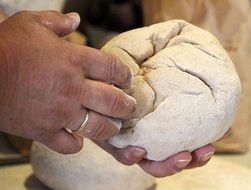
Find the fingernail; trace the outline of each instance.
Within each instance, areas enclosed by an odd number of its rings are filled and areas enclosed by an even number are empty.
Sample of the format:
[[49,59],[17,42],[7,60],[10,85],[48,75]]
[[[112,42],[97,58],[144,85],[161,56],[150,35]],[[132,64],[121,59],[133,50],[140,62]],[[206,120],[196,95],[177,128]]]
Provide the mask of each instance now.
[[70,13],[67,14],[65,14],[73,20],[72,25],[72,30],[76,30],[79,25],[81,20],[79,14],[75,12]]
[[122,121],[119,119],[112,118],[108,118],[108,121],[117,128],[118,132],[119,132],[122,127]]
[[203,161],[207,161],[208,160],[213,156],[214,152],[213,150],[213,152],[209,152],[200,157],[200,160]]
[[136,148],[133,153],[134,157],[139,158],[143,157],[146,153],[146,151],[139,148]]
[[185,167],[190,163],[191,159],[187,160],[189,159],[181,159],[177,161],[176,166],[181,169]]

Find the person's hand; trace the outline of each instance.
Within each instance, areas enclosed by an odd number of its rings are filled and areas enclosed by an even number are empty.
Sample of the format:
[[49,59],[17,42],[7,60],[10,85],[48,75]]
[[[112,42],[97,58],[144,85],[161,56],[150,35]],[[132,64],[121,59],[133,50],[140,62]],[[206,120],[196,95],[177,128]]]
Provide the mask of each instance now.
[[164,177],[172,175],[182,171],[184,169],[189,169],[202,166],[206,164],[210,160],[213,155],[215,151],[214,146],[210,145],[205,146],[196,150],[191,153],[187,151],[179,153],[175,155],[170,157],[163,161],[154,161],[148,160],[144,158],[147,153],[142,147],[129,146],[123,149],[119,149],[103,141],[93,141],[97,144],[102,148],[112,155],[116,160],[125,165],[132,165],[137,164],[146,172],[156,177]]
[[[163,161],[154,161],[148,160],[144,158],[147,153],[142,147],[129,146],[123,149],[119,149],[111,145],[105,141],[93,141],[97,144],[102,148],[112,155],[116,160],[125,165],[129,165],[138,164],[143,170],[152,175],[156,177],[164,177],[172,175],[180,172],[185,169],[190,169],[203,166],[207,164],[214,154],[216,149],[210,144],[200,148],[192,152],[186,151],[182,152],[170,157]],[[231,129],[229,129],[222,138],[218,139],[219,141],[225,138],[229,135]]]
[[[72,33],[78,27],[80,20],[78,14],[74,13],[65,15],[52,11],[46,11],[44,12],[20,12],[9,18],[0,24],[0,130],[12,134],[39,141],[58,152],[63,153],[73,153],[77,152],[81,149],[83,142],[83,137],[98,140],[107,139],[117,133],[121,124],[112,118],[127,119],[135,109],[135,100],[116,87],[127,88],[130,86],[131,74],[130,69],[117,58],[113,56],[88,47],[72,44],[59,37]],[[85,128],[77,135],[72,134],[70,130],[74,131],[79,128],[85,119],[87,111],[89,110],[89,119]]]

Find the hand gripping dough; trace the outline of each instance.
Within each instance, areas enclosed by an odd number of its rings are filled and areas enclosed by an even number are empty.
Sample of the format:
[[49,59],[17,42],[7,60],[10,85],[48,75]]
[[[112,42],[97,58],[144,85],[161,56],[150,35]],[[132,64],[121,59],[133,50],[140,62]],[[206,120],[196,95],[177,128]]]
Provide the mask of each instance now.
[[174,20],[162,23],[139,29],[134,30],[121,34],[106,44],[101,50],[117,55],[125,64],[128,64],[133,73],[133,86],[126,92],[137,100],[138,105],[135,113],[133,119],[124,122],[124,127],[129,127],[110,139],[110,143],[116,147],[123,148],[129,145],[144,147],[148,153],[147,158],[151,160],[163,160],[177,153],[185,150],[192,151],[207,144],[215,141],[224,135],[229,128],[235,114],[239,101],[241,88],[240,81],[233,64],[229,57],[216,38],[208,32],[181,20]]
[[37,178],[46,185],[54,190],[146,190],[151,188],[154,184],[154,178],[140,169],[137,165],[128,167],[119,163],[110,155],[90,141],[86,139],[84,147],[79,153],[72,155],[64,155],[54,152],[44,145],[37,142],[33,143],[31,155],[31,162],[33,170]]

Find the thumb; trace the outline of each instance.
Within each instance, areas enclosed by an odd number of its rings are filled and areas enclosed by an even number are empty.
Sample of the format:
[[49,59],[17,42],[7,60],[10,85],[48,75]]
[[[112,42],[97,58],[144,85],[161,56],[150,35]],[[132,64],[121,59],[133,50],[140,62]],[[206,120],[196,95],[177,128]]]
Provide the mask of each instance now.
[[63,14],[56,11],[41,11],[33,13],[40,17],[40,19],[43,25],[50,30],[59,36],[64,36],[69,34],[76,30],[80,23],[80,18],[79,14],[74,12],[66,14]]

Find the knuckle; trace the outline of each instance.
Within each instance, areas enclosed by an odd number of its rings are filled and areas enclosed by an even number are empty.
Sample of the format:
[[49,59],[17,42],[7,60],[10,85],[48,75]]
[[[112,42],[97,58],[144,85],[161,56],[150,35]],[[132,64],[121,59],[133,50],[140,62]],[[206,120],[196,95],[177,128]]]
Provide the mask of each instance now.
[[125,88],[129,88],[129,87],[131,84],[132,77],[132,73],[128,65],[122,63],[119,58],[112,54],[108,54],[108,61],[106,65],[106,80],[111,82],[114,83],[115,83],[121,87]]
[[[91,93],[92,93],[90,88],[88,91],[86,88],[82,88],[80,92],[80,96],[81,104],[84,105],[88,104],[88,100],[91,98],[89,98]],[[94,96],[93,99],[95,98]]]
[[110,103],[110,114],[115,115],[120,115],[123,119],[127,119],[130,118],[135,111],[136,109],[136,103],[134,99],[132,98],[127,97],[123,91],[119,91],[111,98]]
[[73,44],[69,43],[64,43],[65,57],[66,55],[65,61],[66,59],[68,63],[74,70],[75,71],[77,70],[78,73],[82,73],[80,74],[82,75],[86,65],[85,62],[84,62],[81,60],[85,59],[87,58],[82,56],[84,55],[81,55],[77,49]]
[[14,15],[17,19],[24,20],[24,21],[32,19],[37,21],[40,20],[38,16],[39,15],[34,14],[34,12],[30,11],[23,10],[23,11],[18,12]]
[[122,94],[121,93],[117,93],[114,97],[115,98],[111,101],[111,105],[110,108],[111,114],[115,114],[116,113],[123,107],[124,103],[124,98]]
[[114,81],[116,77],[116,75],[117,71],[116,73],[117,68],[116,70],[117,66],[117,59],[114,55],[110,54],[108,54],[108,60],[106,65],[107,69],[106,67],[106,72],[105,74],[106,80],[110,81]]
[[100,122],[100,124],[98,128],[97,129],[93,134],[93,139],[97,139],[102,140],[104,139],[104,134],[107,127],[109,127],[106,122]]
[[83,92],[82,93],[83,89],[81,87],[81,79],[77,76],[69,72],[69,73],[64,76],[62,76],[62,82],[58,85],[64,87],[60,89],[60,86],[59,89],[59,94],[57,94],[63,98],[68,100],[69,98],[73,100],[71,102],[74,104],[79,103],[80,99],[81,96]]

